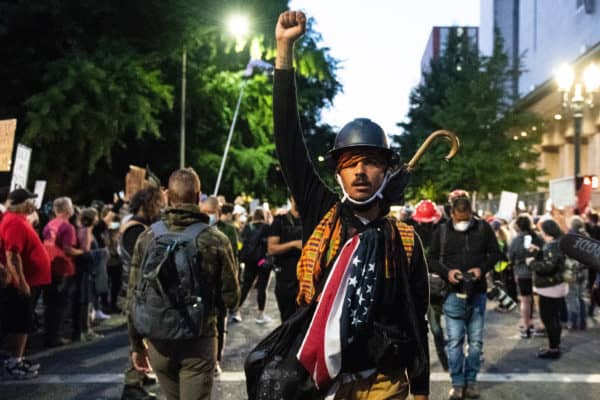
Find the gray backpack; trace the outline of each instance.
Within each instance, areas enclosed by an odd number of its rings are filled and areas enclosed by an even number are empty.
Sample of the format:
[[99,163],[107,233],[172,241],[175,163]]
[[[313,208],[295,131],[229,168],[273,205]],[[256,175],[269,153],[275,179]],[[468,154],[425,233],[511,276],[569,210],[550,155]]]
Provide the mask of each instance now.
[[134,292],[131,311],[133,325],[140,334],[149,339],[166,340],[176,340],[196,338],[201,334],[205,311],[211,306],[214,286],[209,275],[200,268],[202,261],[197,249],[196,240],[199,234],[209,226],[203,223],[194,223],[181,232],[170,232],[162,220],[151,225],[154,236],[144,255],[140,268],[140,277]]

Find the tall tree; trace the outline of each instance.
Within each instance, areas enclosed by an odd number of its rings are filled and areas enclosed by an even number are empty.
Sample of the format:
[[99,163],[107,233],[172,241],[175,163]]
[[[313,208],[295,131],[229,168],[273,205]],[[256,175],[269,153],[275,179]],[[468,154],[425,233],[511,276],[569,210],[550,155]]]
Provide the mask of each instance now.
[[498,193],[503,190],[518,192],[535,189],[539,184],[539,178],[545,173],[535,167],[538,156],[535,146],[539,141],[542,128],[542,121],[539,116],[516,108],[510,97],[509,81],[514,71],[502,49],[502,39],[496,34],[493,54],[489,57],[479,55],[476,43],[452,28],[441,56],[431,61],[429,71],[423,74],[421,83],[411,92],[408,122],[399,124],[404,133],[394,138],[403,159],[408,160],[432,131],[443,129],[454,131],[460,138],[461,148],[457,156],[449,163],[442,160],[448,148],[444,146],[435,146],[426,153],[413,176],[408,197],[414,200],[425,198],[444,201],[449,191],[456,188],[483,193]]
[[[48,179],[50,195],[68,194],[83,202],[95,197],[106,198],[121,187],[129,164],[147,165],[164,180],[178,165],[182,52],[187,52],[186,163],[199,170],[205,191],[212,192],[234,110],[243,80],[241,72],[249,60],[249,47],[253,42],[267,62],[274,57],[273,27],[279,12],[286,8],[287,1],[149,0],[116,1],[66,0],[51,1],[32,0],[0,4],[0,55],[5,61],[0,66],[0,77],[5,89],[0,102],[0,118],[17,117],[19,121],[17,138],[34,148],[31,177]],[[274,183],[280,181],[276,173],[277,164],[272,143],[271,85],[269,76],[256,74],[248,80],[220,191],[230,197],[243,191],[281,201],[285,195],[285,188],[273,190]],[[317,122],[319,110],[331,100],[340,87],[335,77],[336,63],[319,44],[319,36],[311,30],[299,49],[306,54],[299,66],[303,88],[300,94],[303,104],[303,118]],[[253,41],[237,42],[225,31],[226,15],[241,10],[255,17],[251,24]]]

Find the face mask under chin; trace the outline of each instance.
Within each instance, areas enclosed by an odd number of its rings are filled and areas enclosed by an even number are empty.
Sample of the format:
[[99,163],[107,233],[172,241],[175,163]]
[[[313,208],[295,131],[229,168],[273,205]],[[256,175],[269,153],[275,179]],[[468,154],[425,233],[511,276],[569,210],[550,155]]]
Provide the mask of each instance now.
[[363,204],[356,204],[349,201],[347,199],[343,201],[343,204],[348,207],[354,211],[358,212],[362,212],[366,211],[370,209],[379,203],[380,199],[380,198],[376,197],[367,203]]
[[454,223],[453,225],[454,229],[459,232],[463,232],[467,230],[469,226],[469,221],[460,221],[462,222]]

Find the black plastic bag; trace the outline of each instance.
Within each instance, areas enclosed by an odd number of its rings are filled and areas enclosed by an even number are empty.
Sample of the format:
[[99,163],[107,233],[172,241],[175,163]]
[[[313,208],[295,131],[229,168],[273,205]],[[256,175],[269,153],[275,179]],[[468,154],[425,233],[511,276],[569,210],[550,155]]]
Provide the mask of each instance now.
[[317,389],[305,368],[301,365],[296,356],[309,326],[316,308],[314,300],[310,305],[300,308],[287,320],[264,339],[251,351],[246,359],[245,367],[248,400],[318,400],[324,397]]

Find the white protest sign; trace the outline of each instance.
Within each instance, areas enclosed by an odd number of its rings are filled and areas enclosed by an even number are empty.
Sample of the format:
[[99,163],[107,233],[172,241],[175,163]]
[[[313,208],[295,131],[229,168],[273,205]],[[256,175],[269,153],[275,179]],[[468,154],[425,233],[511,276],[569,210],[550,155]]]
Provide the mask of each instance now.
[[260,200],[258,199],[253,199],[250,203],[249,205],[250,215],[253,215],[254,211],[260,206]]
[[516,207],[518,198],[518,194],[516,193],[506,191],[502,191],[500,201],[498,212],[496,214],[497,217],[506,221],[511,221]]
[[0,120],[0,172],[8,172],[11,170],[12,156],[17,120],[15,119],[11,119],[7,120]]
[[30,163],[32,149],[22,144],[18,144],[15,159],[10,187],[11,192],[17,188],[26,188]]
[[36,208],[40,209],[42,205],[46,187],[47,182],[44,180],[35,180],[34,193],[38,195],[37,196],[34,200]]
[[549,189],[551,202],[554,206],[558,208],[571,207],[575,205],[576,201],[575,183],[573,177],[569,177],[565,178],[555,179],[549,181]]

